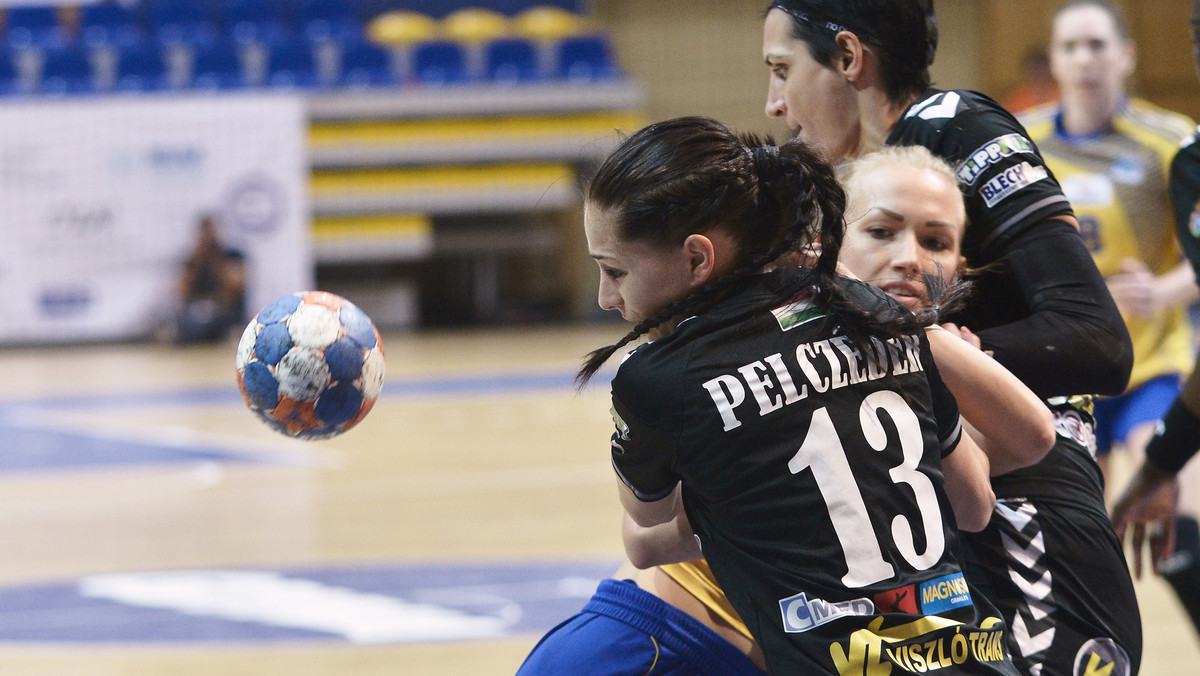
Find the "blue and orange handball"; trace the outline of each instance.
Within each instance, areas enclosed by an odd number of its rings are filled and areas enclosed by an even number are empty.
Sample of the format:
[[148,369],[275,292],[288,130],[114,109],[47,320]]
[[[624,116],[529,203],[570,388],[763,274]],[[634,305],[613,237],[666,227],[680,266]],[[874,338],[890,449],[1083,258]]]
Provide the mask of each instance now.
[[384,354],[379,332],[366,314],[344,298],[328,292],[308,291],[285,296],[268,305],[248,324],[241,338],[236,355],[237,381],[247,406],[271,427],[286,435],[306,439],[325,439],[341,434],[361,421],[371,409],[380,393],[385,373]]

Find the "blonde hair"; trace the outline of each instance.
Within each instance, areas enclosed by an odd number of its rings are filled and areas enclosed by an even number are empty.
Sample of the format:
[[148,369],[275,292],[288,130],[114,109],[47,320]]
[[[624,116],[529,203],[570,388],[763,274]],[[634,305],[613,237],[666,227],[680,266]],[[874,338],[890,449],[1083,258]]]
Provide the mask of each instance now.
[[959,180],[953,167],[943,159],[936,156],[924,146],[912,145],[910,146],[888,146],[841,165],[838,169],[838,179],[842,183],[848,194],[853,194],[857,187],[856,182],[859,177],[881,167],[899,165],[910,168],[928,170],[947,179],[950,185],[959,186]]

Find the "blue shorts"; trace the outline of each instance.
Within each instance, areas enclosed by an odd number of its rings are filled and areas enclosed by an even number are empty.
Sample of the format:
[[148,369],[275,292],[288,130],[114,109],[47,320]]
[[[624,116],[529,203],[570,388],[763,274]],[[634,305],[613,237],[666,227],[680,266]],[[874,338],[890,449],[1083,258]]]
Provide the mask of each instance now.
[[1161,420],[1181,390],[1181,376],[1176,373],[1153,378],[1132,390],[1117,396],[1097,398],[1094,405],[1095,429],[1098,456],[1107,455],[1114,444],[1123,443],[1133,428],[1142,423]]
[[608,579],[601,582],[592,598],[579,613],[550,630],[535,647],[517,672],[518,676],[581,674],[598,676],[765,676],[741,651],[698,620],[640,588],[633,581]]

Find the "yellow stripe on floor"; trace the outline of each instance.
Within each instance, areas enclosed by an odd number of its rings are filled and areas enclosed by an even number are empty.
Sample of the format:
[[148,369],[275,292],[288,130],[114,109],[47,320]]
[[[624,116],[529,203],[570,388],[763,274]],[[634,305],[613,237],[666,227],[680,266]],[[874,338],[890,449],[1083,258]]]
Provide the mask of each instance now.
[[367,193],[502,189],[507,188],[546,188],[564,181],[574,184],[576,171],[571,165],[559,163],[542,164],[509,164],[443,167],[423,167],[317,172],[311,177],[311,189],[314,196],[319,197],[350,193]]

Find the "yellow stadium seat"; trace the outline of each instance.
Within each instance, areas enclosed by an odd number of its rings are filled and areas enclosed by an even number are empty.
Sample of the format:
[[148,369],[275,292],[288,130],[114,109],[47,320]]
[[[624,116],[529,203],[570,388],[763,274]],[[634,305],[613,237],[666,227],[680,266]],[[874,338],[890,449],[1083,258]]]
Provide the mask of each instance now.
[[378,44],[386,46],[407,46],[417,42],[429,39],[437,33],[437,23],[431,16],[411,11],[392,11],[380,15],[369,22],[366,31],[370,39]]
[[479,8],[465,8],[451,13],[441,20],[442,33],[450,39],[468,43],[480,43],[489,41],[508,33],[510,29],[509,21],[507,17],[495,11]]
[[512,27],[517,34],[530,39],[546,41],[556,40],[585,31],[587,27],[586,19],[579,15],[557,7],[549,6],[534,6],[519,13],[512,21]]

